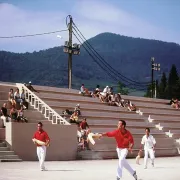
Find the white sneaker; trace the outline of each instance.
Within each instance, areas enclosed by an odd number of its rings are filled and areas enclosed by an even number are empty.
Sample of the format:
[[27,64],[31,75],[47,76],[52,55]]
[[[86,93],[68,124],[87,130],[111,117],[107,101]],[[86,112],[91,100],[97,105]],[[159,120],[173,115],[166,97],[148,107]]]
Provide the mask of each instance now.
[[41,171],[47,171],[47,169],[45,168],[41,168]]
[[147,166],[145,166],[144,169],[147,169]]
[[154,167],[154,163],[152,163],[152,167]]

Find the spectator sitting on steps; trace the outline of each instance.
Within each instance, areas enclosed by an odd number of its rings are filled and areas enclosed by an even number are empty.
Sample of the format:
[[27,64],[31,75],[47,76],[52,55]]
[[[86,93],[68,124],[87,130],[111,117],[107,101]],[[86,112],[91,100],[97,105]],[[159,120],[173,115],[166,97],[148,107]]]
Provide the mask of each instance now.
[[23,107],[20,107],[22,108],[18,111],[18,115],[17,118],[18,122],[26,122],[27,123],[28,122],[26,117],[24,117]]
[[35,90],[31,83],[31,80],[27,86],[26,86],[30,91],[39,93],[39,91]]
[[7,105],[8,104],[4,103],[2,108],[1,109],[1,114],[0,112],[1,116],[0,116],[3,121],[3,126],[4,128],[6,126],[6,122],[9,122],[11,119],[7,113]]
[[129,111],[136,111],[136,106],[135,105],[131,103],[132,102],[128,100],[127,103],[127,107]]
[[86,89],[83,83],[82,86],[81,86],[79,94],[86,95],[84,94],[91,95],[88,91],[87,87]]
[[12,106],[12,109],[10,111],[10,115],[11,119],[15,121],[16,122],[17,122],[17,118],[18,114],[16,108],[15,110],[15,106]]
[[77,104],[75,107],[74,112],[76,112],[77,110],[79,116],[80,114],[81,116],[80,105],[81,104]]
[[10,101],[12,106],[15,106],[16,104],[16,102],[14,98],[14,93],[12,88],[11,88],[9,93],[8,94],[8,101]]
[[79,124],[80,122],[79,123],[78,116],[79,116],[77,111],[76,111],[71,115],[70,119],[70,123],[74,123]]

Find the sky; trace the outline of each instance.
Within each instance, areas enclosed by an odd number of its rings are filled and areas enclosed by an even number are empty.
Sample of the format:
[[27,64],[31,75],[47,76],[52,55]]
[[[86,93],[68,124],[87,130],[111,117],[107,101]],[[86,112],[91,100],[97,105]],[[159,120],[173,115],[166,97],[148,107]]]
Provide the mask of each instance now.
[[[180,13],[180,0],[0,0],[0,37],[22,35],[41,33],[60,30],[67,30],[66,21],[67,15],[71,15],[76,25],[87,39],[91,38],[100,33],[106,32],[110,32],[126,36],[160,40],[170,42],[174,42],[180,44],[180,25],[179,21]],[[58,33],[49,35],[21,38],[0,38],[0,50],[3,50],[15,52],[30,52],[37,51],[63,45],[64,41],[68,40],[68,31]],[[72,42],[77,43],[77,41],[74,37]],[[63,38],[56,38],[58,34]]]

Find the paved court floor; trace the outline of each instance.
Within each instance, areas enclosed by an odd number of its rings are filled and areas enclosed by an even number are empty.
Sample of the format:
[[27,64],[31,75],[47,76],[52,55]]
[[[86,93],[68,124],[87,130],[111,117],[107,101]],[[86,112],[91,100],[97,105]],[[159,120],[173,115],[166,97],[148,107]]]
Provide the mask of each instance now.
[[[95,161],[63,161],[55,162],[57,161],[50,162],[46,162],[46,166],[48,170],[43,172],[39,170],[38,162],[31,162],[9,163],[0,163],[0,180],[72,180],[112,180],[116,180],[117,160],[97,160]],[[149,165],[148,169],[143,169],[143,165],[136,165],[134,159],[128,160],[132,166],[132,167],[136,169],[138,176],[138,180],[180,180],[180,157],[174,157],[172,158],[157,158],[156,161],[155,167],[153,168]],[[129,173],[124,169],[123,174],[123,180],[133,180]],[[143,162],[141,158],[141,163]]]

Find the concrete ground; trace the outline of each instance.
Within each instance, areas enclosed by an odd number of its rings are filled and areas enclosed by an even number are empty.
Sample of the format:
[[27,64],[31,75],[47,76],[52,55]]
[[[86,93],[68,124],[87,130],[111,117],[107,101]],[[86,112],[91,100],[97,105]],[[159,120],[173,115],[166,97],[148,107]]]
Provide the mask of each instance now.
[[[0,163],[0,180],[59,180],[101,180],[99,179],[106,180],[116,180],[117,160],[98,160],[94,161],[63,161],[55,162],[57,161],[50,162],[46,162],[46,168],[49,170],[44,172],[39,170],[38,162],[29,162],[7,163]],[[128,160],[132,167],[136,169],[138,176],[138,180],[180,180],[180,157],[175,157],[171,158],[157,158],[155,162],[155,166],[154,168],[149,165],[148,169],[143,169],[143,165],[136,165],[134,159]],[[133,180],[129,173],[124,169],[123,174],[123,180]],[[141,159],[141,163],[144,161]]]

